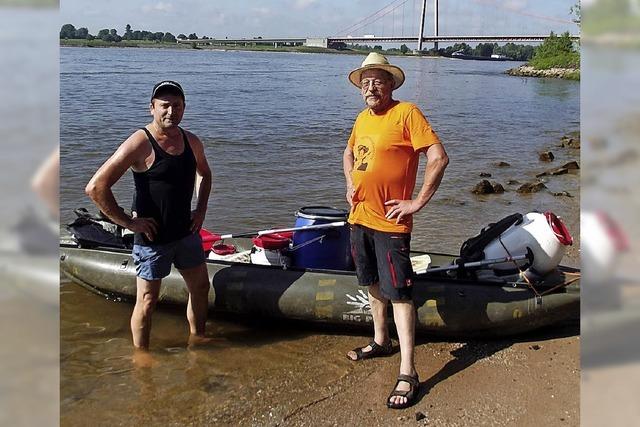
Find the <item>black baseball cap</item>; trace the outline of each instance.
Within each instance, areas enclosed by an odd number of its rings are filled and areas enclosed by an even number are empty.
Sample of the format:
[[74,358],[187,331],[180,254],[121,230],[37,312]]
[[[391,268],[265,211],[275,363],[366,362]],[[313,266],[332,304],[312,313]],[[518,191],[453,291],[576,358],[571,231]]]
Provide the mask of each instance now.
[[185,98],[184,92],[180,84],[174,81],[168,80],[164,80],[154,85],[152,92],[151,99],[157,98],[160,94],[168,93],[180,96],[184,102]]

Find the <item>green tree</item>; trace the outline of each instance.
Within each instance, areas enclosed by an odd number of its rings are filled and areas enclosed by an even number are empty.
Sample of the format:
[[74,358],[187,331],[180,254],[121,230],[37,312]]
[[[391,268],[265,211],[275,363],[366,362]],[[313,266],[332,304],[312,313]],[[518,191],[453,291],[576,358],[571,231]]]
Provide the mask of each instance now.
[[82,28],[78,28],[75,33],[75,38],[78,39],[87,39],[87,38],[89,34],[88,29],[84,27],[80,27]]
[[192,33],[188,35],[188,39],[190,40],[194,40],[198,39],[197,35],[195,34],[197,33]]
[[400,46],[400,50],[403,55],[407,53],[410,50],[407,45],[403,44]]
[[76,29],[74,25],[70,24],[65,24],[61,27],[60,34],[60,39],[71,39],[75,38],[76,33]]
[[187,39],[187,36],[186,35],[181,33],[181,35],[180,33],[177,37],[177,39],[183,40]]
[[125,28],[125,32],[123,36],[123,39],[128,40],[132,40],[133,38],[133,32],[131,28],[130,24],[127,24]]
[[580,57],[568,32],[558,36],[551,32],[549,37],[539,46],[535,50],[534,55],[530,62],[531,65],[539,69],[547,69],[556,67],[563,68],[579,68]]
[[102,29],[98,31],[97,38],[104,40],[110,36],[109,31],[109,29]]
[[478,56],[489,57],[494,53],[494,45],[490,43],[479,43],[475,50]]
[[473,50],[468,44],[464,43],[455,43],[455,44],[446,48],[445,49],[445,56],[449,56],[453,53],[459,51],[466,55],[471,55],[473,54]]
[[169,32],[167,32],[163,35],[162,40],[164,42],[171,42],[175,43],[176,42],[176,38]]

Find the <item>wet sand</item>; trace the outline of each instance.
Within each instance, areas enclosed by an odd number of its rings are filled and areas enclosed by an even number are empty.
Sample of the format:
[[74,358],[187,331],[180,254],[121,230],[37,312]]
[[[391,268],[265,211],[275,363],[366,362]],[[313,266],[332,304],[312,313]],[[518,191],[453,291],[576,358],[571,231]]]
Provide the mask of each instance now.
[[[250,425],[444,425],[448,426],[485,425],[579,425],[579,390],[580,374],[578,325],[566,325],[561,331],[547,332],[513,340],[454,342],[436,342],[420,341],[416,350],[416,360],[421,379],[421,398],[414,407],[404,410],[388,410],[384,402],[394,383],[400,355],[354,363],[344,357],[345,351],[367,341],[360,337],[309,337],[300,343],[314,352],[311,364],[300,358],[294,363],[257,376],[254,383],[244,386],[244,396],[231,396],[224,402],[212,402],[207,411],[183,420],[196,425],[212,423]],[[318,372],[313,361],[317,358],[333,361],[334,372]]]
[[[348,350],[367,342],[366,332],[332,333],[316,326],[288,325],[284,322],[235,322],[233,326],[225,325],[226,319],[213,319],[208,326],[215,341],[199,348],[187,349],[184,342],[162,339],[158,329],[168,327],[165,321],[156,322],[149,363],[132,364],[128,334],[122,321],[119,335],[107,330],[107,340],[84,372],[81,380],[71,385],[63,374],[61,426],[84,425],[88,418],[96,420],[96,425],[215,425],[302,426],[329,425],[524,425],[579,425],[579,325],[575,322],[514,338],[486,341],[433,341],[420,336],[416,349],[416,361],[421,380],[421,398],[414,407],[404,410],[388,410],[384,403],[395,381],[400,355],[351,363],[344,355]],[[63,371],[74,371],[73,355],[65,354],[63,358]],[[174,316],[173,321],[181,322],[180,316]]]

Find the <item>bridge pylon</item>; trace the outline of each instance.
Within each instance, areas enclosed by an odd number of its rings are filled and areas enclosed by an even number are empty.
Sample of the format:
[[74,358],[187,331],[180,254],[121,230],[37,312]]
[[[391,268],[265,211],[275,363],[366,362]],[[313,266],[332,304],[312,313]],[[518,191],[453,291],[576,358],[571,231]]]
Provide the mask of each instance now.
[[419,54],[422,50],[422,46],[424,33],[424,21],[426,10],[426,0],[422,0],[422,5],[420,17],[420,21],[418,39],[418,48],[417,50]]
[[[437,37],[439,36],[438,19],[438,0],[434,0],[434,36]],[[438,50],[438,40],[434,41],[434,48],[437,53]]]

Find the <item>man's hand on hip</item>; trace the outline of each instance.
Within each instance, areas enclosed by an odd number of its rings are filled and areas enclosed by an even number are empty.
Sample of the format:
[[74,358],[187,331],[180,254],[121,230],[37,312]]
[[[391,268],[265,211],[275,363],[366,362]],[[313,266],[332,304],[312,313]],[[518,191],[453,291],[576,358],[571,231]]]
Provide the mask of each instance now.
[[132,217],[128,224],[126,228],[134,232],[141,233],[145,235],[148,240],[153,241],[157,232],[158,225],[154,218],[146,218]]
[[385,206],[390,206],[390,207],[385,216],[388,219],[397,218],[396,224],[400,224],[402,220],[416,212],[421,208],[416,201],[412,200],[401,200],[393,199],[385,202]]

